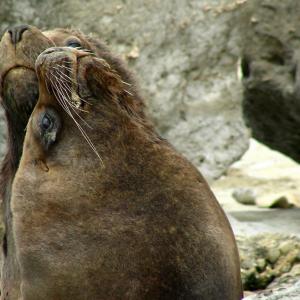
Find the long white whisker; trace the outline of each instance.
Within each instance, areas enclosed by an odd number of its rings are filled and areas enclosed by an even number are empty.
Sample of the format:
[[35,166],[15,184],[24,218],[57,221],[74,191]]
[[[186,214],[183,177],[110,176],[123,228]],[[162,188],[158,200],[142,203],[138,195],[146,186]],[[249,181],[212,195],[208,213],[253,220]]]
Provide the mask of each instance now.
[[[54,88],[54,94],[57,99],[59,103],[66,112],[72,119],[75,123],[77,127],[93,151],[97,156],[104,166],[103,161],[96,148],[91,140],[85,131],[78,122],[75,118],[67,105],[68,103],[68,101],[61,89],[61,86],[56,85],[51,79],[50,77],[49,79],[52,84]],[[51,74],[55,77],[56,81],[58,78],[54,75],[56,74]]]
[[131,84],[130,84],[122,80],[121,81],[124,85],[131,86],[133,85]]
[[[82,98],[77,94],[78,98],[82,101],[90,105],[93,105],[91,104],[87,101]],[[66,81],[70,83],[74,83],[73,81],[71,82],[68,80],[68,79],[73,80],[66,75],[67,74],[61,73],[67,77],[67,79]],[[72,92],[68,86],[64,84],[65,87],[69,89],[70,92]],[[63,71],[56,69],[59,74]],[[75,84],[77,85],[77,81]],[[64,81],[61,82],[65,83]],[[86,110],[81,110],[84,111]]]
[[131,96],[133,96],[133,94],[127,90],[125,88],[124,91]]
[[71,83],[75,85],[77,85],[77,82],[76,82],[70,77],[66,74],[64,73],[59,69],[55,67],[53,67],[56,71],[57,73],[61,75],[61,77],[65,77],[65,81],[66,80]]
[[74,93],[75,93],[79,100],[82,101],[87,102],[88,104],[88,102],[82,99],[76,92],[71,90],[69,86],[65,84],[65,82],[61,81],[63,82],[60,82],[62,86],[61,87],[65,90],[69,92],[70,92],[71,96],[70,105],[76,109],[83,112],[87,113],[89,112],[85,110],[79,107],[78,107],[74,104],[73,103],[73,98],[72,100],[73,94]]
[[76,109],[79,110],[77,109],[81,110],[75,106],[71,101],[71,100],[62,92],[66,90],[64,88],[61,84],[60,86],[57,87],[60,88],[61,93],[65,96],[65,99],[66,103],[74,112],[79,118],[80,120],[84,122],[85,125],[91,129],[93,129],[79,114],[76,110]]

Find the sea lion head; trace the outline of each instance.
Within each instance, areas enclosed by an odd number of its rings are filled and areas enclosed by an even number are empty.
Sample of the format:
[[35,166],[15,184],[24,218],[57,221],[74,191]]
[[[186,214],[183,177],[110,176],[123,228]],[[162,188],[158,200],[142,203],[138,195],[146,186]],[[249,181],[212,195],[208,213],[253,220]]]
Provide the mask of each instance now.
[[[15,170],[18,164],[22,149],[22,145],[24,137],[24,131],[33,108],[37,101],[38,97],[38,83],[34,68],[36,60],[39,54],[50,47],[66,47],[86,49],[93,52],[95,56],[101,56],[108,60],[119,72],[126,82],[130,82],[133,87],[128,89],[134,90],[134,83],[131,75],[125,69],[119,59],[111,55],[105,45],[93,38],[83,35],[80,31],[69,29],[56,29],[43,32],[33,26],[21,25],[8,29],[4,34],[0,43],[0,97],[7,116],[9,145],[11,149],[9,149],[10,155],[14,159]],[[142,115],[143,105],[140,100],[140,113]]]
[[[76,146],[81,145],[77,150],[83,152],[82,143],[86,143],[94,154],[86,157],[98,158],[103,163],[103,158],[101,154],[106,146],[111,147],[112,137],[118,130],[122,130],[122,127],[138,125],[151,131],[152,128],[144,118],[138,101],[130,83],[118,72],[114,68],[108,61],[89,50],[85,49],[65,47],[54,47],[46,50],[38,56],[35,66],[39,81],[39,100],[32,114],[28,129],[28,138],[24,147],[28,149],[34,149],[30,153],[31,158],[47,169],[48,153],[55,149],[57,143],[61,143],[59,159],[71,160]],[[75,137],[80,139],[75,143]],[[75,129],[78,134],[73,134]],[[94,143],[98,144],[98,150]]]

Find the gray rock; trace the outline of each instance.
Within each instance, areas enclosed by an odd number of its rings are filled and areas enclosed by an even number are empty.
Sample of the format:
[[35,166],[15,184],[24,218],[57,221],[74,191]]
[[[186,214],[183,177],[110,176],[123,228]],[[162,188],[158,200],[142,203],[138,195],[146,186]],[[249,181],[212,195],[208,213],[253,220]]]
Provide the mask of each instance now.
[[300,234],[299,230],[300,226],[300,217],[299,219],[300,212],[300,208],[295,208],[291,209],[266,209],[238,211],[231,211],[228,215],[231,224],[235,234],[243,236],[251,236],[266,232],[268,233],[281,234],[291,234],[296,236],[300,239]]
[[244,298],[246,300],[300,300],[300,281],[290,287],[277,289],[261,293],[260,294],[251,296]]
[[257,196],[255,200],[256,204],[258,207],[267,208],[283,208],[300,207],[300,196],[299,192],[291,190],[292,189],[286,189],[288,190],[283,190],[279,192],[268,192],[262,193]]
[[300,11],[300,2],[292,0],[254,0],[250,2],[241,16],[244,20],[241,31],[244,38],[241,65],[243,77],[244,94],[243,109],[245,117],[254,137],[261,142],[274,149],[281,152],[300,163],[300,154],[299,150],[300,136],[298,129],[300,125],[300,102],[299,49],[300,21],[299,17]]
[[289,194],[280,194],[272,193],[267,195],[259,196],[256,200],[256,204],[258,207],[267,208],[290,208],[294,206],[290,199]]
[[[268,291],[271,283],[273,288],[283,287],[284,278],[289,275],[295,277],[298,271],[300,248],[300,241],[297,237],[285,235],[265,233],[265,234],[256,235],[251,237],[237,236],[236,238],[239,250],[241,262],[241,270],[244,289],[254,291],[268,288]],[[274,285],[275,279],[277,284]]]
[[248,188],[238,188],[234,190],[232,194],[233,198],[238,202],[242,204],[249,205],[254,205],[255,203],[256,195],[254,191],[252,189]]
[[1,0],[0,5],[1,30],[12,24],[29,23],[41,28],[70,27],[79,28],[86,33],[92,32],[103,40],[107,40],[112,49],[128,60],[130,67],[135,70],[147,101],[148,111],[161,134],[172,142],[179,151],[183,153],[202,170],[206,177],[215,178],[221,175],[234,161],[238,160],[248,147],[248,132],[244,125],[241,112],[242,85],[237,79],[236,68],[239,52],[240,39],[237,24],[240,12],[248,1],[216,0],[177,0],[173,1],[147,0],[110,1],[92,0],[84,3],[80,0],[50,1],[22,0]]

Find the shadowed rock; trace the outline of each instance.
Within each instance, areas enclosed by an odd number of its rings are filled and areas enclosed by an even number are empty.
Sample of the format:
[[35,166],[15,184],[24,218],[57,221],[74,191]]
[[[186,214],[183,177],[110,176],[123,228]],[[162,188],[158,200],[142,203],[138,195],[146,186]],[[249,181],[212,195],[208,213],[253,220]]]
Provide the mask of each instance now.
[[253,137],[270,147],[285,154],[300,163],[300,135],[299,131],[300,123],[300,83],[299,78],[300,21],[299,17],[300,11],[300,1],[268,1],[263,1],[252,1],[245,13],[243,33],[245,37],[241,66],[244,90],[243,111],[247,124],[251,129]]

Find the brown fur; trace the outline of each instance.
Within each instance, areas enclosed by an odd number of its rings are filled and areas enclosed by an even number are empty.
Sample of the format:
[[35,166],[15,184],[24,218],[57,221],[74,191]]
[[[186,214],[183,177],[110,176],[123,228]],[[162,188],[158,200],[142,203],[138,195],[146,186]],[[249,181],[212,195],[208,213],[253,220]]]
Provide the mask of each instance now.
[[[107,50],[98,46],[99,51],[95,57],[82,51],[66,48],[55,48],[40,55],[36,63],[36,71],[39,77],[39,99],[29,121],[20,164],[13,183],[12,198],[13,229],[21,278],[20,295],[22,300],[91,299],[206,299],[216,299],[236,300],[242,297],[238,254],[231,228],[224,214],[205,181],[196,169],[167,142],[159,137],[145,117],[142,111],[142,101],[133,86],[128,89],[127,82],[131,83],[131,78],[120,63],[109,55]],[[78,83],[77,92],[82,99],[80,115],[93,129],[84,128],[101,158],[101,162],[83,138],[74,122],[60,104],[54,77],[50,74],[54,69],[66,65],[65,61],[71,62],[72,71],[64,73]],[[51,146],[45,146],[48,135],[41,134],[40,119],[49,110],[53,111],[62,124]],[[71,90],[73,84],[65,82]]]
[[[132,93],[136,94],[133,81],[130,73],[126,71],[119,59],[109,54],[107,48],[101,43],[89,37],[84,36],[79,31],[62,29],[57,29],[43,33],[35,27],[29,26],[28,30],[23,33],[22,38],[17,45],[13,44],[9,32],[6,32],[3,36],[0,43],[0,91],[1,103],[6,113],[8,139],[7,152],[2,163],[0,181],[0,192],[2,200],[3,212],[3,216],[5,224],[5,234],[3,243],[2,290],[2,299],[17,299],[19,294],[19,267],[16,260],[15,253],[15,248],[12,229],[12,216],[10,204],[12,182],[19,164],[27,122],[38,97],[38,85],[34,67],[35,61],[38,55],[44,50],[51,46],[65,46],[68,40],[74,38],[79,39],[86,48],[94,51],[97,55],[101,55],[109,61],[127,81],[132,83]],[[143,105],[142,101],[135,101],[133,104],[139,112],[140,117],[143,118]],[[141,98],[137,95],[136,99]]]

